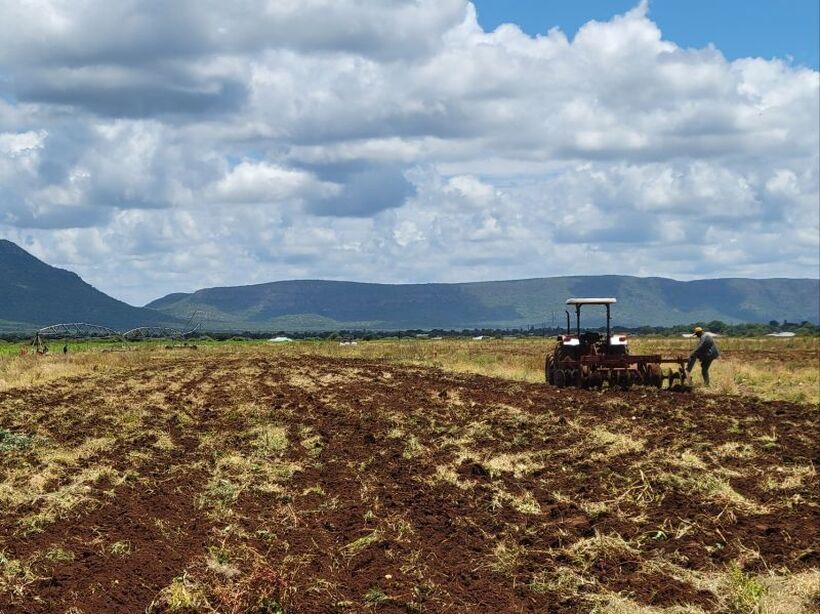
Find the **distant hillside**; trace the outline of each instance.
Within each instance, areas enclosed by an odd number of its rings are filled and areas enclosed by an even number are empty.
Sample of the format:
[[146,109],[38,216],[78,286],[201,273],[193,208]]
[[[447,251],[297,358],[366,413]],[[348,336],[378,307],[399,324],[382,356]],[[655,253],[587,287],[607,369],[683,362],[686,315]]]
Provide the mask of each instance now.
[[[682,282],[669,279],[616,276],[563,277],[478,283],[389,285],[330,281],[286,281],[248,286],[204,289],[193,293],[174,293],[150,303],[146,308],[132,307],[93,288],[73,273],[47,265],[10,241],[0,240],[0,331],[18,330],[62,322],[81,321],[121,329],[151,324],[180,325],[197,310],[205,328],[259,330],[330,330],[343,328],[400,329],[525,327],[531,325],[563,325],[566,298],[573,296],[614,296],[619,300],[614,310],[614,323],[626,326],[655,325],[662,326],[700,321],[722,320],[728,323],[782,321],[820,321],[820,281],[799,279],[723,279]],[[601,324],[603,311],[591,308],[586,321],[592,325]]]
[[101,325],[117,329],[124,329],[146,325],[177,322],[175,317],[149,309],[133,307],[110,297],[94,288],[74,273],[51,266],[41,261],[10,241],[0,239],[0,330],[12,330],[31,329],[56,323],[83,322]]
[[[148,307],[179,317],[199,311],[207,328],[322,330],[341,328],[405,329],[507,327],[524,327],[530,325],[563,325],[566,298],[574,296],[614,296],[619,300],[613,311],[614,323],[626,326],[654,325],[662,326],[700,321],[722,320],[727,323],[820,320],[820,281],[804,279],[722,279],[682,282],[670,279],[621,276],[579,276],[476,283],[392,285],[329,281],[285,281],[247,286],[203,289],[190,294],[176,293],[151,302]],[[587,310],[590,324],[600,323],[603,311]]]

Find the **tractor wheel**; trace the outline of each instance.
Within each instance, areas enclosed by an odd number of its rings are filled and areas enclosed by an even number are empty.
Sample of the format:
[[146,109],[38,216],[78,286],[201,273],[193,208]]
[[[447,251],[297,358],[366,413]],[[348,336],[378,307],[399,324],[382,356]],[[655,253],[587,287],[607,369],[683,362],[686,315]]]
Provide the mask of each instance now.
[[554,372],[553,361],[553,357],[550,355],[548,355],[545,360],[545,381],[551,385],[555,384]]
[[564,371],[560,369],[554,369],[554,383],[557,387],[562,388],[566,386],[566,380]]

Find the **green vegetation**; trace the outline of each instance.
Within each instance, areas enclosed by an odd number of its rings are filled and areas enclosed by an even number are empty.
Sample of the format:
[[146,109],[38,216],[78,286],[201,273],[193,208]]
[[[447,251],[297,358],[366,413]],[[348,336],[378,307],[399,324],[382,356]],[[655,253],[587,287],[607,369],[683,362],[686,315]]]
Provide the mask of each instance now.
[[730,568],[730,580],[733,591],[733,596],[732,611],[738,614],[759,614],[761,611],[761,602],[765,592],[765,587],[758,578],[751,574],[745,572],[734,562]]
[[0,428],[0,452],[18,449],[23,449],[29,447],[33,442],[33,438],[23,434],[15,433]]

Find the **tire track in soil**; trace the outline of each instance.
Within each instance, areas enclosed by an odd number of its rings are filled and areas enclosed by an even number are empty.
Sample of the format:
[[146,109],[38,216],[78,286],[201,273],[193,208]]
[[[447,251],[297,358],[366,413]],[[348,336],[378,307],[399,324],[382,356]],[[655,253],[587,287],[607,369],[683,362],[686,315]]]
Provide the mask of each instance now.
[[[150,461],[140,466],[138,477],[112,489],[106,480],[96,484],[93,490],[101,501],[46,526],[44,531],[23,537],[0,539],[0,547],[9,557],[24,560],[35,553],[59,548],[73,552],[73,560],[53,564],[48,570],[48,578],[34,583],[29,589],[32,594],[21,600],[5,603],[0,594],[0,611],[4,614],[60,612],[75,608],[84,613],[142,612],[169,582],[181,573],[192,558],[201,554],[213,527],[194,503],[208,476],[200,470],[168,473],[170,467],[183,468],[201,459],[197,439],[182,431],[173,418],[171,408],[156,408],[144,426],[161,426],[167,429],[175,446],[170,451],[154,454]],[[176,371],[174,367],[128,369],[128,376],[155,384],[138,390],[126,385],[125,396],[165,389],[169,383],[194,381],[194,386],[212,377],[220,365],[209,362],[201,375],[192,370],[176,378],[157,381],[157,372]],[[128,452],[143,449],[148,441],[141,439],[118,442],[113,449],[80,464],[78,468],[108,461],[121,470],[133,468],[124,461]],[[59,388],[36,395],[38,403],[46,406],[55,401],[63,402],[66,397]],[[128,552],[121,556],[105,548],[115,543],[127,544]],[[210,428],[209,416],[203,414],[194,428],[198,431]],[[14,524],[0,524],[4,535],[14,535]],[[64,384],[75,387],[77,377]],[[74,401],[89,401],[74,394]],[[108,384],[107,378],[100,378],[100,384]],[[78,436],[88,435],[79,429]]]
[[[327,441],[321,455],[337,459],[300,473],[292,480],[295,491],[318,484],[328,498],[345,498],[338,508],[322,511],[321,522],[310,522],[317,510],[316,501],[310,500],[294,504],[294,512],[301,520],[291,526],[277,526],[277,536],[287,543],[289,556],[309,555],[312,559],[303,574],[306,578],[321,578],[339,586],[337,601],[356,599],[390,575],[392,587],[389,592],[393,599],[413,600],[413,587],[397,568],[400,562],[418,551],[424,561],[433,561],[436,568],[426,575],[425,582],[446,588],[446,595],[435,596],[437,606],[485,608],[489,611],[513,611],[523,608],[543,609],[549,601],[545,596],[506,594],[486,567],[476,568],[487,543],[486,534],[500,534],[515,514],[495,515],[483,512],[490,498],[474,499],[456,488],[444,485],[425,487],[416,479],[430,474],[430,468],[404,459],[399,449],[388,449],[368,470],[367,480],[382,486],[379,496],[379,517],[407,519],[414,530],[412,545],[380,539],[375,546],[347,559],[334,555],[378,525],[367,526],[366,513],[371,510],[370,505],[350,498],[361,487],[363,476],[353,468],[356,464],[371,459],[375,449],[382,446],[387,423],[370,416],[353,417],[315,403],[301,418]],[[301,596],[292,604],[296,611],[321,611],[327,602],[322,595],[313,595],[303,586],[295,591]],[[237,506],[243,515],[258,522],[247,526],[252,532],[269,521],[255,501],[244,501]],[[555,509],[555,529],[573,529],[586,522],[577,510],[567,510],[571,516],[566,519]],[[463,527],[459,521],[467,513],[473,524]],[[301,400],[306,403],[312,395],[304,395]]]
[[[398,498],[397,512],[407,514],[422,531],[415,536],[416,544],[441,563],[444,570],[434,577],[453,589],[452,576],[457,576],[460,582],[450,595],[453,604],[490,607],[503,611],[534,607],[547,607],[549,599],[522,599],[521,591],[504,601],[496,578],[487,579],[473,569],[482,542],[458,543],[442,535],[464,537],[464,527],[454,526],[449,508],[456,507],[455,519],[466,515],[475,520],[484,537],[498,526],[526,523],[524,515],[500,519],[485,513],[478,503],[489,503],[474,495],[465,501],[464,493],[454,488],[437,487],[438,496],[429,489],[420,489],[418,480],[407,481],[406,475],[422,477],[429,473],[430,466],[417,466],[395,454],[379,458],[375,471],[375,482],[391,486],[382,493],[387,507]],[[783,551],[815,545],[816,530],[802,531],[797,539],[787,532],[806,527],[806,521],[817,520],[816,507],[786,517],[757,516],[757,522],[741,519],[722,524],[715,522],[713,534],[703,533],[665,545],[676,552],[689,551],[689,567],[696,569],[713,569],[740,554],[730,543],[717,557],[704,557],[703,540],[712,536],[730,541],[734,538],[759,546],[764,560],[760,564],[787,564],[793,569],[808,568],[813,562],[810,556],[798,561]],[[593,572],[601,583],[614,591],[626,591],[639,601],[653,605],[698,604],[710,610],[714,603],[714,596],[676,580],[656,574],[636,574],[641,560],[599,560]],[[400,395],[383,395],[403,410],[419,398],[418,390],[425,387],[434,390],[444,385],[465,388],[479,404],[502,401],[513,404],[521,400],[520,384],[508,396],[506,386],[488,378],[446,375],[429,380],[418,373],[403,373],[392,370],[393,379],[384,386],[402,391]],[[526,545],[533,547],[554,547],[557,543],[557,528],[563,529],[559,541],[567,542],[594,534],[595,529],[603,532],[616,531],[628,539],[637,538],[646,527],[605,519],[594,522],[574,506],[560,512],[569,513],[577,531],[568,533],[566,527],[550,527],[548,523],[539,525],[539,537]],[[328,432],[327,423],[334,423],[335,435],[345,441],[342,452],[350,465],[367,458],[356,444],[362,433],[373,434],[386,430],[387,424],[374,425],[372,418],[346,424],[339,415],[320,417],[315,412],[309,414],[312,427],[323,434]],[[753,403],[751,409],[762,415],[762,426],[781,425],[784,414],[790,414],[796,426],[805,420],[805,408],[779,403]],[[342,476],[335,468],[335,483],[328,478],[329,466],[319,475],[302,474],[299,485],[318,481],[329,496],[342,495],[358,484],[355,475]],[[708,517],[698,502],[682,497],[669,499],[657,519]],[[686,397],[658,395],[652,396],[654,421],[662,432],[664,411],[684,397],[698,412],[698,402]],[[380,573],[371,573],[365,582],[345,573],[333,577],[334,581],[349,588],[348,595],[361,595]],[[518,485],[532,490],[548,514],[561,507],[538,491],[533,479],[517,479]],[[371,381],[380,381],[379,373],[386,370],[384,365],[350,361],[359,370],[370,371]],[[528,387],[527,393],[554,406],[555,397],[542,387]],[[316,526],[301,530],[302,535],[287,534],[289,542],[316,538]],[[368,564],[377,572],[396,567],[372,554]],[[747,418],[750,408],[731,398],[729,412]],[[356,536],[347,529],[331,546],[339,547]],[[481,594],[493,594],[495,600],[487,603],[474,601],[477,590]],[[557,561],[529,561],[530,572]],[[355,393],[346,398],[338,389],[336,395],[354,406],[359,405]],[[796,442],[794,448],[801,459],[813,453]],[[587,465],[585,479],[595,481],[595,467]],[[645,399],[645,393],[625,393],[626,400]],[[602,417],[611,414],[612,407],[600,408]],[[577,485],[568,481],[564,485],[572,493]],[[476,418],[467,412],[461,422]],[[711,518],[721,518],[718,509],[713,511]],[[717,440],[732,440],[715,432]],[[574,608],[575,604],[565,603],[561,607]],[[318,607],[321,601],[304,603]],[[402,384],[412,384],[411,389],[404,389]],[[599,399],[588,393],[585,398]],[[422,509],[435,510],[431,515]]]
[[[56,564],[49,572],[51,577],[31,587],[37,601],[3,604],[3,614],[38,612],[62,612],[74,607],[83,612],[142,612],[162,588],[181,572],[192,557],[201,553],[208,539],[211,525],[200,517],[193,503],[203,481],[203,475],[189,474],[173,480],[164,480],[160,489],[145,494],[138,486],[115,490],[112,501],[78,518],[67,519],[50,526],[47,532],[25,542],[9,544],[8,551],[13,555],[31,550],[61,547],[74,553],[74,561]],[[121,556],[101,549],[117,542],[127,544],[128,554]],[[155,524],[155,519],[161,519],[162,525]]]

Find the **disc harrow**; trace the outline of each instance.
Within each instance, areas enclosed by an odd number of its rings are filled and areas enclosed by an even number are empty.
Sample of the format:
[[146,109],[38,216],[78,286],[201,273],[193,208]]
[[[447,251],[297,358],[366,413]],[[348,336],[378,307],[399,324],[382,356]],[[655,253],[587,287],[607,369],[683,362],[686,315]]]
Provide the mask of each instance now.
[[685,369],[685,360],[680,358],[667,358],[652,355],[640,356],[623,355],[615,357],[585,356],[578,360],[565,359],[556,361],[553,356],[548,356],[545,368],[545,375],[548,382],[558,387],[576,387],[586,389],[618,388],[628,389],[634,386],[645,386],[674,391],[688,391],[691,387],[691,379]]

